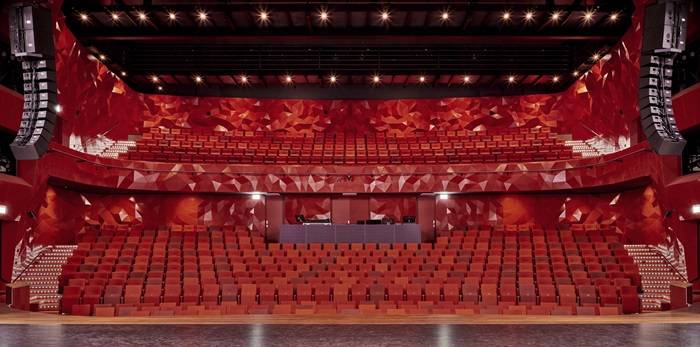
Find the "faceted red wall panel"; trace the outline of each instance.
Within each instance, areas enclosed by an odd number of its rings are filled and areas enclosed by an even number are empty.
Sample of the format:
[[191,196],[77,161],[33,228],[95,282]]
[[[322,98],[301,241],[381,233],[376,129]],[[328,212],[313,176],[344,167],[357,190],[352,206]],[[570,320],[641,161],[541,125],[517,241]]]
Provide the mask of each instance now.
[[296,223],[295,217],[298,215],[302,215],[309,219],[327,219],[331,218],[332,203],[331,202],[331,196],[322,194],[291,194],[283,196],[284,200],[285,219],[286,223],[291,224]]
[[[97,61],[88,58],[84,49],[77,43],[59,15],[56,20],[56,38],[58,81],[61,103],[64,107],[63,139],[66,144],[72,135],[83,141],[102,133],[113,139],[124,139],[129,134],[137,134],[142,126],[186,127],[215,130],[276,130],[292,133],[309,133],[315,131],[350,132],[385,131],[392,133],[409,133],[419,130],[444,129],[460,129],[479,130],[512,127],[553,126],[561,133],[571,133],[576,139],[586,139],[599,135],[622,147],[636,142],[638,110],[636,92],[641,36],[639,17],[641,6],[638,7],[632,27],[617,46],[587,74],[568,90],[559,94],[506,97],[483,97],[381,101],[345,100],[266,100],[206,97],[185,97],[161,95],[146,95],[134,92]],[[54,8],[57,12],[60,1],[56,1]]]
[[563,223],[595,223],[618,226],[625,233],[630,243],[639,243],[658,244],[666,241],[665,230],[661,222],[661,210],[656,192],[651,186],[618,192],[597,194],[543,194],[515,195],[511,194],[501,195],[452,195],[446,200],[437,200],[436,216],[437,230],[457,230],[480,225],[515,224],[528,224],[533,223],[549,227],[554,227]]
[[42,244],[69,244],[75,242],[75,237],[86,224],[138,224],[148,228],[154,228],[161,225],[182,224],[227,225],[245,226],[250,230],[265,231],[265,200],[252,200],[249,195],[179,194],[102,194],[78,192],[49,185],[44,200],[38,214],[38,223],[35,230],[33,243]]
[[369,195],[369,201],[370,219],[380,219],[386,217],[390,218],[397,222],[401,222],[403,216],[417,216],[417,195]]

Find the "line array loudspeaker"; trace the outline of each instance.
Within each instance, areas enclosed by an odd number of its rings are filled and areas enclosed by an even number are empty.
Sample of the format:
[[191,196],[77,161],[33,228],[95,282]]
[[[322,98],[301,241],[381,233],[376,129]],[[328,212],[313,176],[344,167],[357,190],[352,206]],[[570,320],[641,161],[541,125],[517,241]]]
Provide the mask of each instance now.
[[675,54],[684,50],[685,42],[686,21],[688,10],[686,2],[678,0],[670,0],[647,7],[645,15],[644,34],[642,50],[643,54],[640,60],[640,75],[639,96],[640,118],[642,128],[652,148],[658,153],[664,155],[681,155],[686,143],[679,131],[674,116],[672,105],[672,85],[673,61]]
[[32,160],[39,159],[48,149],[56,123],[57,92],[55,66],[53,58],[54,52],[51,17],[49,10],[28,6],[19,5],[12,8],[10,17],[12,53],[22,61],[24,89],[24,107],[17,135],[11,146],[14,155],[17,160]]

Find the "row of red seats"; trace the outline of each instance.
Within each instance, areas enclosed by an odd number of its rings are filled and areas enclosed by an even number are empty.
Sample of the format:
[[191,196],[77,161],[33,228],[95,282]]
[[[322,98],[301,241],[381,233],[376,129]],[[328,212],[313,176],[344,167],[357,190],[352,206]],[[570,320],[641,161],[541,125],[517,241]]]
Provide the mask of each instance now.
[[257,138],[271,137],[284,139],[289,138],[305,139],[310,138],[365,138],[390,139],[413,138],[417,137],[424,138],[446,138],[457,137],[461,138],[479,136],[505,136],[512,135],[545,134],[549,133],[553,130],[548,127],[537,127],[527,128],[523,127],[515,128],[506,128],[477,131],[462,130],[454,131],[439,130],[427,131],[419,131],[409,134],[389,134],[385,132],[373,132],[360,134],[323,132],[315,132],[311,134],[291,134],[281,131],[277,132],[263,131],[243,131],[239,130],[229,131],[219,131],[185,128],[150,127],[144,129],[144,133],[152,134],[175,135],[214,136],[234,137]]
[[243,152],[239,154],[233,153],[237,150],[200,149],[196,150],[189,150],[182,154],[174,153],[162,153],[158,150],[140,148],[138,152],[127,152],[119,155],[123,158],[134,160],[172,162],[190,162],[248,164],[454,164],[547,161],[576,159],[581,157],[579,153],[574,153],[570,148],[538,151],[533,148],[532,153],[521,153],[506,154],[501,150],[481,154],[459,153],[455,149],[453,153],[439,153],[434,151],[415,153],[406,152],[395,155],[380,152],[376,155],[342,155],[326,156],[291,152],[287,154],[282,151],[264,154]]
[[500,304],[496,306],[462,303],[458,304],[446,303],[434,304],[430,302],[420,302],[416,304],[405,302],[396,304],[383,302],[378,304],[369,303],[359,304],[350,303],[346,304],[327,303],[279,304],[244,305],[230,302],[219,304],[178,304],[174,303],[148,304],[79,304],[73,305],[72,314],[82,316],[117,317],[134,317],[201,316],[237,315],[246,314],[279,314],[286,315],[295,314],[301,317],[317,314],[373,315],[396,316],[411,314],[422,315],[438,314],[460,315],[464,316],[479,314],[526,315],[583,315],[587,316],[596,315],[620,315],[620,307],[593,305],[589,304],[581,306],[546,303],[535,305],[518,305]]
[[456,305],[464,304],[473,305],[496,306],[505,304],[529,306],[547,304],[566,306],[594,306],[617,307],[623,313],[638,313],[641,308],[636,286],[622,286],[618,288],[611,285],[557,285],[507,284],[499,286],[495,284],[478,283],[456,284],[410,284],[406,285],[358,284],[314,285],[308,284],[290,285],[222,284],[224,285],[191,283],[182,285],[178,284],[166,284],[164,288],[160,284],[119,286],[111,284],[104,288],[99,286],[66,286],[60,308],[63,313],[72,313],[74,305],[87,304],[92,305],[105,304],[109,305],[130,304],[203,304],[214,305],[230,303],[249,306],[272,304],[284,304],[325,303],[362,305],[368,303],[378,305],[387,304],[394,305],[406,303],[413,304],[424,303]]
[[[394,143],[356,142],[306,143],[283,143],[267,141],[253,142],[215,141],[216,140],[200,141],[191,138],[171,140],[165,139],[160,140],[154,139],[141,139],[136,141],[137,147],[161,147],[163,151],[170,147],[189,149],[221,149],[291,151],[307,151],[322,154],[330,152],[335,154],[350,153],[368,153],[374,151],[405,151],[465,149],[499,149],[503,150],[512,149],[523,149],[529,147],[534,147],[547,149],[552,148],[559,148],[565,144],[564,140],[559,140],[551,135],[533,135],[532,139],[479,141],[457,139],[450,141],[432,143],[419,141],[408,143]],[[257,153],[265,153],[261,151]]]
[[[273,302],[285,301],[289,287],[294,288],[292,299],[298,286],[309,285],[314,289],[341,286],[356,288],[378,286],[385,288],[384,301],[388,300],[389,288],[403,288],[400,302],[408,301],[408,288],[412,287],[413,299],[418,287],[421,291],[421,302],[435,298],[435,288],[439,288],[439,303],[450,302],[444,298],[454,298],[454,287],[461,288],[458,302],[465,302],[464,286],[479,288],[477,303],[490,305],[494,303],[491,289],[495,288],[496,304],[510,301],[512,287],[518,294],[518,304],[530,287],[541,288],[579,288],[573,296],[578,305],[623,305],[623,291],[628,300],[633,284],[639,272],[619,244],[598,243],[597,248],[611,250],[601,260],[563,254],[569,243],[578,250],[579,244],[575,242],[565,243],[550,253],[534,256],[535,245],[550,247],[545,243],[530,243],[536,236],[527,237],[524,231],[517,231],[518,237],[495,236],[484,243],[489,248],[469,250],[449,249],[449,243],[398,244],[296,245],[268,244],[259,249],[240,249],[239,238],[234,232],[204,231],[186,233],[162,231],[154,231],[131,237],[97,234],[96,238],[106,242],[83,243],[64,270],[72,294],[79,292],[77,304],[68,299],[66,309],[83,303],[84,292],[106,291],[119,292],[119,305],[128,297],[138,298],[138,303],[158,297],[159,302],[187,302],[196,296],[196,302],[209,302],[204,297],[204,286],[218,287],[216,304],[222,303],[223,285],[256,288],[253,305],[264,304],[272,291]],[[346,299],[363,301],[360,289],[346,298],[338,297],[341,302]],[[559,231],[556,238],[573,238],[573,232]],[[472,236],[496,235],[501,232],[483,230]],[[236,294],[236,303],[242,305],[242,291]],[[572,298],[570,289],[564,289],[564,298]],[[557,304],[566,306],[571,302],[560,298]],[[518,248],[498,248],[510,242]],[[554,239],[554,232],[542,232],[546,237]],[[236,244],[236,250],[227,250],[224,246]],[[579,243],[595,250],[593,243]],[[104,294],[98,303],[88,305],[104,304]],[[614,290],[616,297],[615,303],[610,299]],[[466,298],[472,298],[472,292],[466,292]],[[370,295],[367,288],[364,300]]]

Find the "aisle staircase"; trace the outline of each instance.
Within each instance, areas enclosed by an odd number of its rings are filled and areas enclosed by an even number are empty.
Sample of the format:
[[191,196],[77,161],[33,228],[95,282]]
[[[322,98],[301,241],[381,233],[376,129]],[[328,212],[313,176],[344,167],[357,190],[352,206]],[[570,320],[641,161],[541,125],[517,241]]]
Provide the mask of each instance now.
[[62,266],[72,254],[77,247],[76,245],[57,245],[50,246],[44,251],[22,272],[17,281],[27,282],[30,286],[30,303],[38,304],[40,311],[58,311],[60,296],[58,293],[59,279],[62,270]]
[[670,302],[670,283],[674,281],[686,281],[668,261],[661,253],[651,246],[647,245],[625,245],[629,255],[633,257],[634,261],[638,265],[641,277],[643,294],[641,295],[642,307],[642,311],[660,311],[662,308],[662,304]]

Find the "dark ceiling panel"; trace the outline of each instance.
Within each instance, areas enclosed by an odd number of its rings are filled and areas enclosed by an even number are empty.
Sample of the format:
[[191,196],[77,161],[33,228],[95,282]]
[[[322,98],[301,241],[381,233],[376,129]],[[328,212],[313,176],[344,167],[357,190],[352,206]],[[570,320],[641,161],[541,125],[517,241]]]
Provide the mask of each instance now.
[[[591,56],[596,53],[602,55],[615,45],[628,28],[634,4],[631,0],[604,1],[485,1],[462,2],[448,1],[398,1],[387,3],[368,1],[267,1],[259,2],[237,1],[104,1],[64,0],[63,9],[67,23],[80,42],[96,55],[106,55],[105,64],[115,73],[127,72],[126,82],[138,91],[181,94],[246,96],[258,93],[262,96],[294,86],[298,95],[312,94],[315,88],[328,97],[382,98],[402,94],[431,95],[442,92],[448,95],[477,95],[555,92],[563,90],[573,82],[572,71],[586,72],[592,65]],[[327,11],[329,19],[326,23],[320,19],[322,8]],[[386,8],[390,18],[383,22],[380,12]],[[375,85],[370,77],[381,74],[381,83]],[[293,74],[294,84],[286,83],[286,74]],[[249,77],[248,84],[239,84],[242,74]],[[337,75],[337,83],[330,86],[330,75]],[[556,11],[561,17],[554,22],[550,17]],[[89,21],[81,22],[80,14],[88,14]],[[612,13],[618,14],[619,21],[609,20]],[[195,75],[203,77],[203,84],[195,81]],[[267,21],[260,19],[262,11],[268,16]],[[470,75],[469,84],[464,83],[464,75]],[[156,84],[151,78],[155,75],[161,77]],[[510,75],[515,77],[515,83],[507,82]],[[164,76],[176,76],[177,81]],[[447,11],[447,20],[441,17]]]

